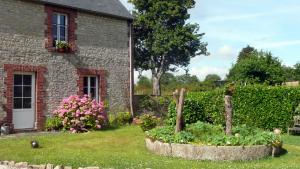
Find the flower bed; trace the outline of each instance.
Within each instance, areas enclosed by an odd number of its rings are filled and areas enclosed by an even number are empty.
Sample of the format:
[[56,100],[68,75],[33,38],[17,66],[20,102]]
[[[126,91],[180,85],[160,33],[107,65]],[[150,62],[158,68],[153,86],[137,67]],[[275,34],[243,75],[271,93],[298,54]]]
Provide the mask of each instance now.
[[261,130],[256,128],[249,127],[245,125],[241,126],[237,126],[233,128],[233,135],[225,135],[222,126],[217,126],[201,122],[197,122],[186,126],[184,130],[178,133],[174,133],[174,126],[170,126],[158,127],[147,132],[146,146],[151,151],[157,154],[176,157],[180,157],[188,159],[207,160],[252,160],[262,158],[271,155],[273,146],[273,153],[281,153],[276,149],[281,149],[282,143],[280,133],[278,134]]

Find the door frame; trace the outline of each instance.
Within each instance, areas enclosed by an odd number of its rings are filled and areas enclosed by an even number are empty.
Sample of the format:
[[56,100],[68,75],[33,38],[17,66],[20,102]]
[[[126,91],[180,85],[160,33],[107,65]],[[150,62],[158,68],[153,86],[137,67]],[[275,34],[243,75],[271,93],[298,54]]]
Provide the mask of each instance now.
[[[30,128],[17,128],[20,129],[35,129],[36,119],[37,119],[36,104],[36,73],[34,72],[21,72],[17,71],[13,73],[13,77],[15,75],[31,75],[32,82],[31,87],[31,105],[32,105],[31,109],[14,109],[14,106],[13,108],[12,122],[15,126],[14,121],[14,114],[18,112],[26,111],[33,111],[34,115],[33,118],[33,122],[34,122],[32,127]],[[14,82],[13,84],[13,91],[14,89]],[[14,99],[14,94],[13,97],[12,99]]]
[[35,108],[36,116],[36,123],[34,129],[39,130],[43,130],[45,121],[45,117],[44,113],[45,109],[45,104],[44,104],[46,92],[45,87],[46,80],[45,77],[45,73],[47,72],[47,68],[42,66],[21,65],[13,64],[4,64],[4,69],[6,73],[6,77],[4,80],[6,86],[5,90],[6,104],[6,110],[7,114],[6,119],[6,123],[11,124],[12,124],[13,118],[13,82],[14,74],[15,72],[34,73],[36,74],[36,85],[35,90],[36,94],[35,98],[36,102]]

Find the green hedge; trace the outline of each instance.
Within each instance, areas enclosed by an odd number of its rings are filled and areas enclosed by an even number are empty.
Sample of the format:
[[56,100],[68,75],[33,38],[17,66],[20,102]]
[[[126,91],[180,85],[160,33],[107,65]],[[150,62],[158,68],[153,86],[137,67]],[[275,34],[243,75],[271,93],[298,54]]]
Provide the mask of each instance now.
[[[252,85],[250,86],[237,86],[233,98],[234,115],[233,121],[234,125],[245,124],[256,127],[268,130],[272,130],[275,128],[280,128],[285,131],[291,123],[292,118],[295,114],[295,110],[297,106],[300,102],[300,88],[294,88],[279,86],[272,87],[268,86],[258,85]],[[217,90],[206,92],[188,93],[186,99],[188,100],[192,100],[202,107],[201,117],[204,113],[206,121],[210,121],[215,124],[219,124],[224,125],[225,122],[224,117],[224,94],[223,89],[217,89]],[[171,104],[169,108],[171,108]],[[170,109],[169,112],[170,115]]]
[[[190,124],[195,123],[198,121],[205,121],[205,116],[203,108],[197,100],[187,98],[184,103],[183,114],[184,120],[184,124]],[[175,125],[176,123],[176,117],[177,113],[176,110],[176,106],[175,102],[173,102],[169,105],[168,112],[168,118],[167,123],[170,125]]]

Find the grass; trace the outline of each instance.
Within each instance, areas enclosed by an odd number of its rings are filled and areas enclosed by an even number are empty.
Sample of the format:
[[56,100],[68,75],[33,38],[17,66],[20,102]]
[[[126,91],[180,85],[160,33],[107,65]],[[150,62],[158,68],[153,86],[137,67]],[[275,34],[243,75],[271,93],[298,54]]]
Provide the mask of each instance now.
[[[82,134],[72,134],[64,133],[56,135],[49,135],[30,137],[28,136],[20,138],[0,139],[0,160],[13,160],[17,162],[27,161],[31,164],[43,164],[47,163],[58,164],[62,164],[66,166],[80,167],[91,166],[98,166],[106,168],[149,168],[158,169],[162,168],[169,169],[198,169],[202,168],[211,169],[255,169],[253,168],[262,169],[272,168],[277,169],[300,169],[300,136],[284,136],[284,148],[288,150],[288,153],[278,158],[268,158],[260,160],[241,162],[243,161],[231,162],[192,161],[177,158],[163,157],[152,154],[145,148],[144,141],[144,134],[141,129],[135,126],[129,126],[120,129],[97,132],[93,132]],[[29,143],[31,139],[37,139],[43,148],[38,149],[31,149]]]

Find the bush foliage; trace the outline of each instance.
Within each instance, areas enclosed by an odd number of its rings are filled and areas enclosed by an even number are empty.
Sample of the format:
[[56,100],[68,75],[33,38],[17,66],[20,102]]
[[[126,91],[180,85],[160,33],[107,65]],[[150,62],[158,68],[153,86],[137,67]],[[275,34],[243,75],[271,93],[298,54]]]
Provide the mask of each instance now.
[[140,122],[139,124],[142,130],[144,131],[148,131],[156,127],[159,121],[159,120],[156,116],[149,114],[145,114],[141,116],[140,117]]
[[[300,88],[294,88],[279,86],[272,87],[263,85],[250,85],[248,86],[236,86],[233,96],[233,121],[234,125],[245,124],[267,130],[272,130],[275,128],[281,128],[284,132],[296,113],[295,112],[296,108],[300,102]],[[205,121],[217,124],[224,125],[225,121],[224,116],[224,90],[220,89],[217,90],[206,92],[188,93],[186,98],[185,105],[184,115],[186,124],[190,124],[196,122],[192,119],[192,120],[188,117],[198,117],[196,121]],[[171,124],[175,124],[175,108],[174,104],[170,104],[168,113],[170,118]],[[195,105],[197,105],[197,109],[195,109]],[[193,104],[189,103],[193,102]]]
[[205,145],[225,146],[256,145],[274,145],[282,143],[281,137],[278,135],[276,135],[272,132],[267,132],[257,128],[244,125],[234,127],[232,136],[225,135],[221,126],[209,124],[201,122],[197,122],[189,125],[185,128],[185,130],[175,134],[174,127],[170,126],[160,127],[153,129],[146,133],[148,137],[154,140],[158,140],[167,143],[177,143],[184,144],[191,143]]
[[74,133],[79,132],[83,132],[89,130],[100,129],[104,126],[107,121],[107,116],[104,110],[104,106],[103,103],[98,103],[94,100],[92,100],[89,96],[85,95],[82,97],[75,95],[73,95],[68,98],[64,99],[58,109],[54,113],[55,118],[59,118],[62,123],[64,131],[65,130],[69,130]]
[[55,116],[54,117],[50,117],[46,119],[45,127],[46,131],[57,131],[62,129],[63,128],[63,124],[61,119],[59,117]]
[[132,117],[130,112],[120,112],[116,113],[109,113],[109,125],[112,127],[116,127],[120,126],[129,125],[132,121]]

